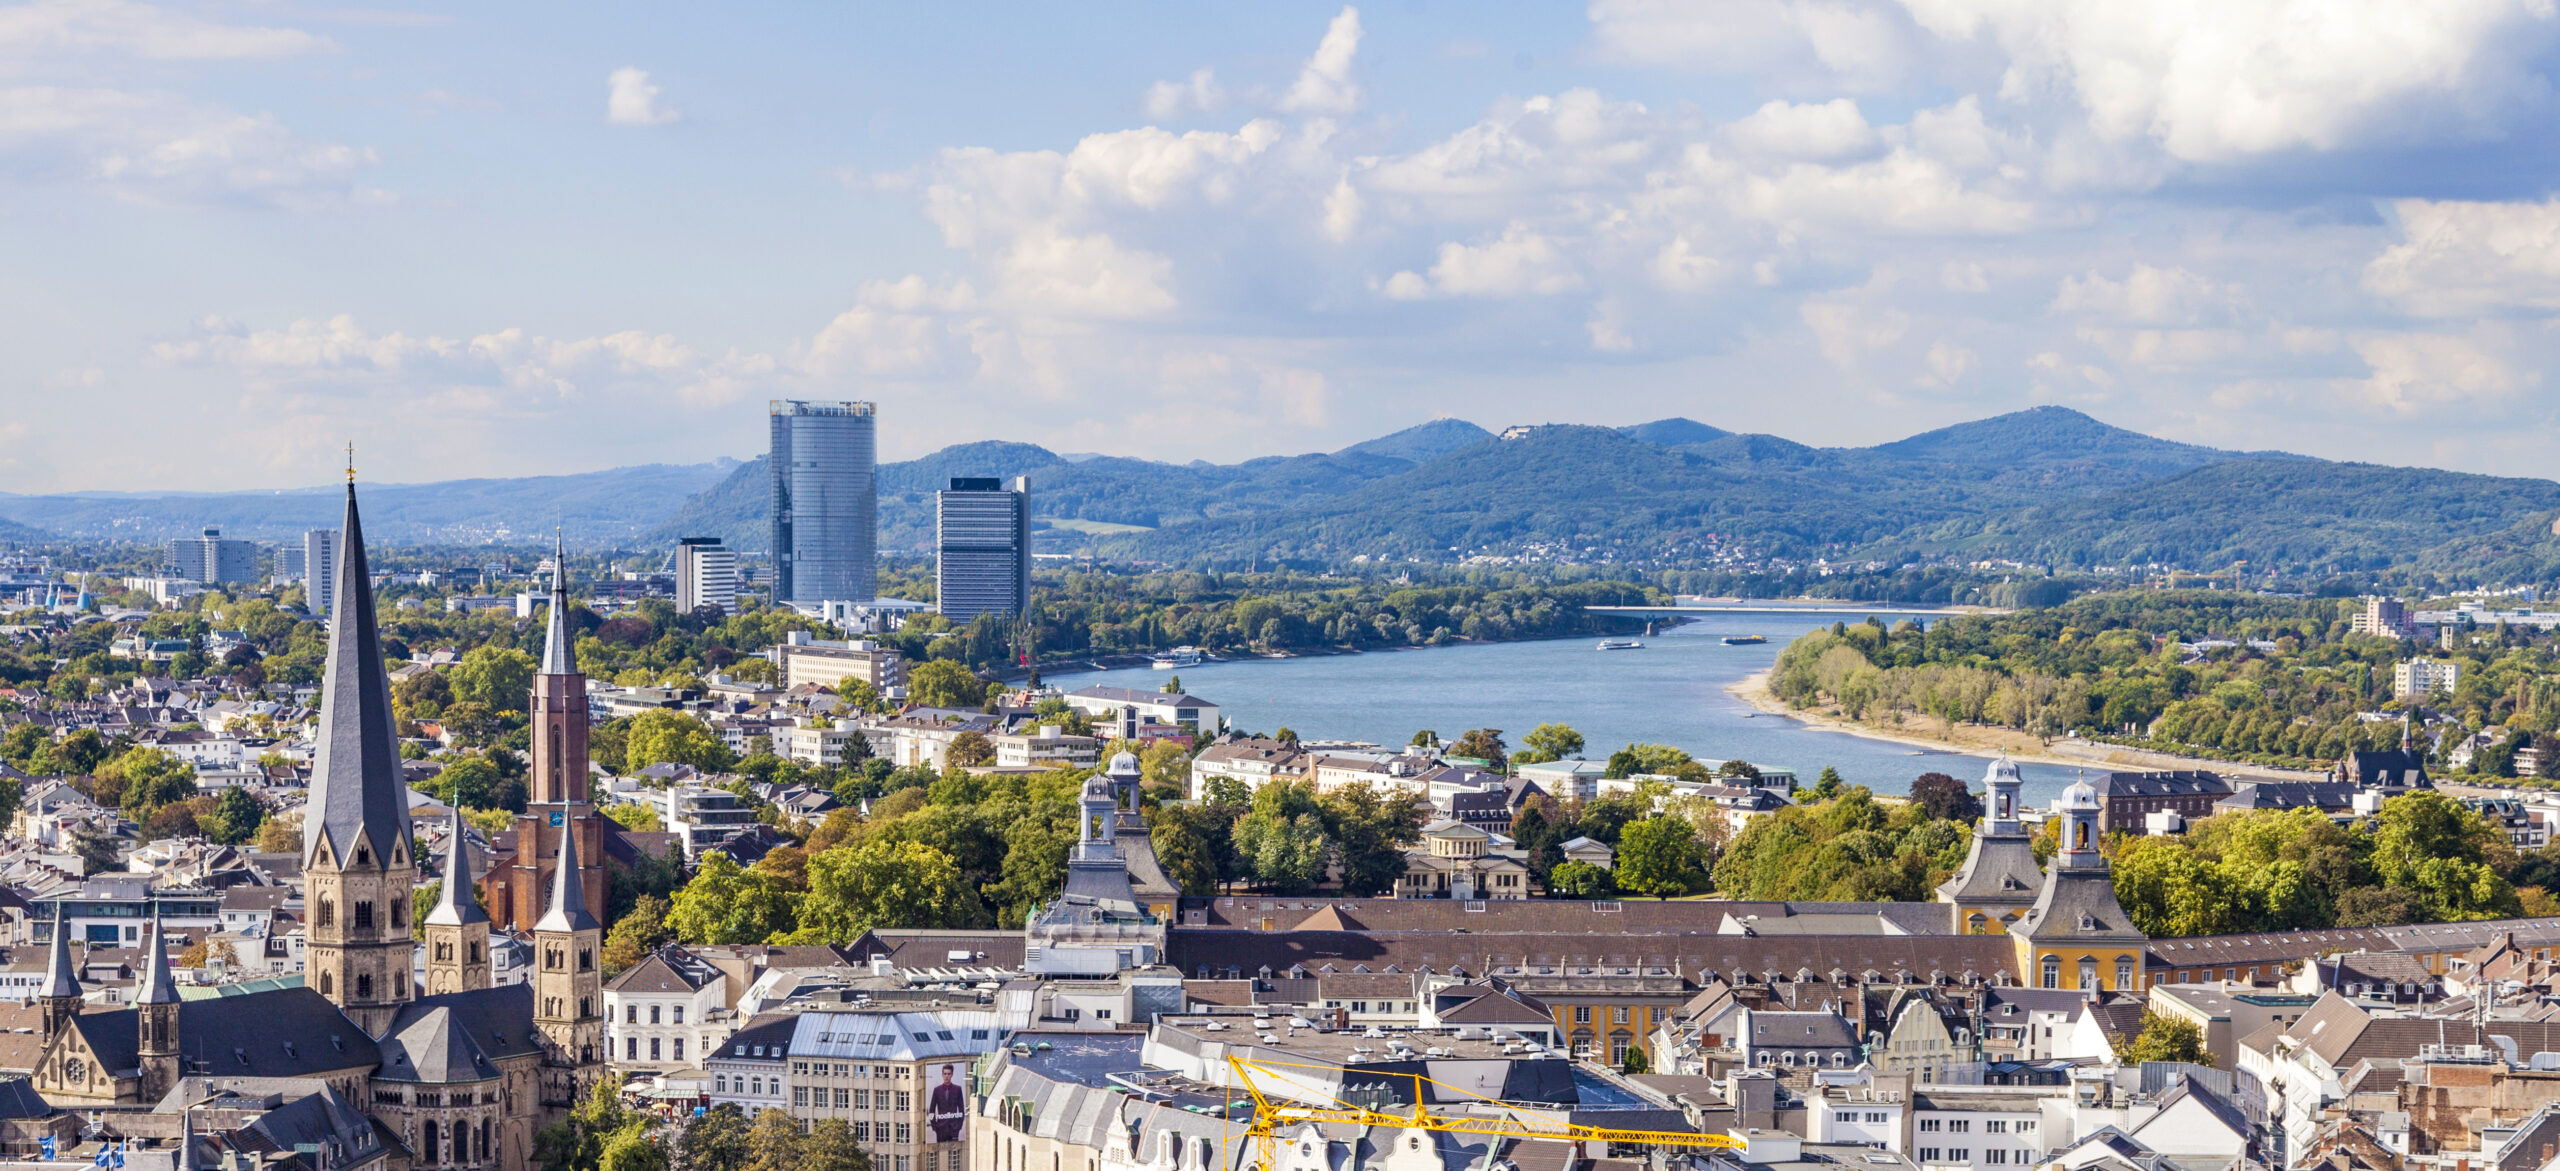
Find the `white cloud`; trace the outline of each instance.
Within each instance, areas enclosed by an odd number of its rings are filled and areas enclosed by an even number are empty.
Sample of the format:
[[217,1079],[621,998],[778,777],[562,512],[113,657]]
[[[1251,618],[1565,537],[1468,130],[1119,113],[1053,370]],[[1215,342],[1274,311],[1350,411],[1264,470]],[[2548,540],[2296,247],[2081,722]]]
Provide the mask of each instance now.
[[1195,71],[1187,81],[1159,81],[1150,86],[1144,97],[1144,107],[1147,117],[1158,120],[1170,120],[1194,113],[1210,115],[1225,105],[1225,93],[1217,83],[1212,69],[1204,67]]
[[1750,115],[1727,126],[1726,135],[1738,147],[1753,154],[1781,158],[1835,160],[1868,153],[1876,148],[1880,140],[1852,100],[1842,97],[1825,103],[1794,104],[1774,99]]
[[245,115],[165,94],[40,86],[0,87],[0,159],[10,160],[22,175],[97,184],[121,196],[146,203],[242,198],[294,205],[328,201],[350,195],[353,175],[373,162],[372,151],[304,140],[266,115]]
[[2505,399],[2540,381],[2538,375],[2519,371],[2480,339],[2439,334],[2393,333],[2365,335],[2352,340],[2353,351],[2370,366],[2370,375],[2360,380],[2341,380],[2335,385],[2342,394],[2378,413],[2407,418],[2438,407],[2485,403]]
[[1281,101],[1281,110],[1294,113],[1339,114],[1355,113],[1362,103],[1362,90],[1350,75],[1362,31],[1357,7],[1347,6],[1331,21],[1315,53],[1310,57]]
[[661,101],[662,89],[651,82],[648,72],[634,67],[614,69],[609,75],[606,120],[609,124],[627,126],[659,126],[677,121],[681,113]]
[[2402,200],[2394,205],[2401,239],[2373,259],[2363,272],[2363,287],[2425,316],[2455,316],[2523,310],[2560,312],[2560,200],[2520,203]]
[[1932,343],[1924,356],[1927,373],[1920,381],[1921,385],[1939,387],[1952,387],[1975,367],[1978,358],[1972,350],[1945,340]]
[[[1556,241],[1516,221],[1506,226],[1501,236],[1475,245],[1450,242],[1440,245],[1437,262],[1429,269],[1429,289],[1443,296],[1498,297],[1557,294],[1580,288],[1583,282]],[[1388,295],[1408,299],[1419,296],[1422,288],[1410,272],[1401,272],[1389,281]]]
[[1902,7],[1884,0],[1591,0],[1588,6],[1594,44],[1605,58],[1630,63],[1676,66],[1755,77],[1790,91],[1825,86],[1870,93],[1902,82],[1919,67],[1922,37]]
[[121,53],[152,60],[266,59],[325,51],[336,48],[327,38],[294,29],[219,24],[182,11],[120,0],[36,0],[0,9],[0,58],[57,58],[66,53],[85,50]]
[[2096,272],[2064,277],[2052,305],[2053,311],[2113,321],[2151,325],[2191,325],[2207,319],[2227,316],[2234,293],[2181,266],[2164,268],[2137,262],[2123,280],[2114,280]]

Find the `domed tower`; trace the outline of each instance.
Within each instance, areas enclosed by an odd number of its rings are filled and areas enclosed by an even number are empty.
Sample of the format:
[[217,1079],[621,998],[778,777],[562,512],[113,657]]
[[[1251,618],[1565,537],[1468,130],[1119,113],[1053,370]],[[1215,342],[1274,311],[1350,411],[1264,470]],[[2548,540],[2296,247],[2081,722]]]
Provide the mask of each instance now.
[[1991,763],[1986,772],[1985,814],[1978,822],[1966,862],[1956,875],[1936,889],[1939,901],[1950,905],[1954,932],[1961,934],[2003,934],[2032,907],[2043,884],[2043,873],[2033,857],[2032,840],[2021,822],[2018,795],[2022,780],[2016,764],[2005,756]]
[[1126,820],[1139,812],[1139,794],[1144,779],[1141,761],[1137,754],[1124,750],[1111,757],[1103,773],[1113,786],[1116,806]]
[[2017,939],[2019,969],[2030,986],[2095,992],[2102,989],[2139,990],[2142,986],[2146,936],[2133,925],[2113,893],[2110,866],[2101,851],[2098,824],[2101,807],[2093,787],[2084,779],[2074,782],[2054,804],[2055,816],[2059,819],[2060,845],[2038,898],[2010,933]]
[[1161,963],[1167,934],[1166,922],[1140,901],[1117,843],[1120,787],[1110,772],[1092,774],[1083,785],[1079,799],[1080,835],[1068,862],[1068,872],[1061,895],[1026,922],[1026,970],[1043,975],[1101,975]]

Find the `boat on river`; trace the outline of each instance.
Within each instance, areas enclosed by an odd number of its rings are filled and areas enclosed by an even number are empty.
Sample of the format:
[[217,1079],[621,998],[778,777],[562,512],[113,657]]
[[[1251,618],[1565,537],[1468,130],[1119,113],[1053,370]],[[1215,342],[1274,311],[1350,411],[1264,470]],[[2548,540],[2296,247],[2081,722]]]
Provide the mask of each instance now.
[[1606,651],[1644,649],[1644,643],[1638,640],[1630,639],[1606,639],[1597,644],[1596,649]]
[[1197,665],[1207,660],[1205,654],[1196,646],[1181,646],[1155,655],[1150,662],[1151,669],[1168,670]]
[[1768,640],[1765,636],[1756,634],[1727,636],[1722,639],[1723,645],[1735,646],[1765,644]]

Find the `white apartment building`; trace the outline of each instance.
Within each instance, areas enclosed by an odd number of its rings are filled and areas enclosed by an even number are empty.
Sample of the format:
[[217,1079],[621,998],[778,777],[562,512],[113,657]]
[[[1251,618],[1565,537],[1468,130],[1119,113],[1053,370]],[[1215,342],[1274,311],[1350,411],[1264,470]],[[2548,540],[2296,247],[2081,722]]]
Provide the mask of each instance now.
[[668,831],[677,836],[688,862],[696,861],[702,852],[720,847],[756,822],[754,811],[730,791],[691,785],[677,785],[647,796]]
[[1926,1168],[2012,1168],[2036,1164],[2047,1149],[2044,1121],[2045,1103],[2056,1094],[2032,1092],[2039,1089],[2059,1091],[2067,1103],[2069,1087],[1951,1087],[1942,1085],[1915,1090],[1911,1096],[1912,1158]]
[[854,720],[841,719],[814,726],[794,726],[787,729],[775,728],[770,731],[777,754],[802,763],[823,766],[835,766],[846,762],[848,749],[857,741],[862,742],[852,759],[861,760],[873,754],[869,739]]
[[716,966],[680,947],[668,946],[618,976],[603,987],[608,1059],[619,1071],[664,1072],[686,1068],[707,1059],[737,1024],[725,1001],[726,977]]
[[340,531],[335,529],[308,530],[304,535],[304,553],[302,565],[307,610],[312,614],[325,617],[332,612],[337,572]]
[[2437,693],[2451,693],[2458,683],[2460,667],[2457,661],[2422,658],[2414,658],[2397,664],[2394,668],[2394,693],[2402,699],[2422,699]]
[[999,768],[1065,767],[1088,768],[1097,764],[1102,740],[1096,737],[1068,735],[1057,725],[1041,725],[1035,732],[996,735],[989,738],[996,752],[995,763]]
[[1236,739],[1211,745],[1193,756],[1190,772],[1190,796],[1194,799],[1205,799],[1210,781],[1222,779],[1233,780],[1250,790],[1275,780],[1284,782],[1304,779],[1310,764],[1309,755],[1294,744],[1272,739]]

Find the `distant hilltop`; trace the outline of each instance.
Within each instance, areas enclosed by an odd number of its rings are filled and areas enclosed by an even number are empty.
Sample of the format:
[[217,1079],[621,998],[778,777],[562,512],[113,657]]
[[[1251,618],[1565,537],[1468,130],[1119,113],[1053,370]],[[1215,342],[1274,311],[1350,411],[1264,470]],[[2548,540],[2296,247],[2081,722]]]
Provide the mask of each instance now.
[[[2237,564],[2309,574],[2423,571],[2481,580],[2544,581],[2560,575],[2560,483],[2217,449],[2141,435],[2067,408],[2046,406],[1937,429],[1869,448],[1822,448],[1677,417],[1615,428],[1559,423],[1504,428],[1511,440],[1465,419],[1437,419],[1333,451],[1221,464],[1159,462],[997,441],[970,442],[878,468],[879,546],[885,553],[930,547],[931,493],[955,476],[1030,477],[1043,550],[1080,550],[1120,559],[1207,566],[1461,560],[1741,569],[1768,563],[1988,562],[2066,569],[2100,566],[2225,571]],[[652,545],[683,535],[717,535],[743,551],[769,544],[769,473],[758,459],[624,469],[574,476],[476,480],[377,488],[384,540],[415,543],[532,535],[560,523],[574,545]],[[218,524],[229,534],[274,539],[325,523],[325,497],[302,494],[0,496],[0,537],[160,538]]]

